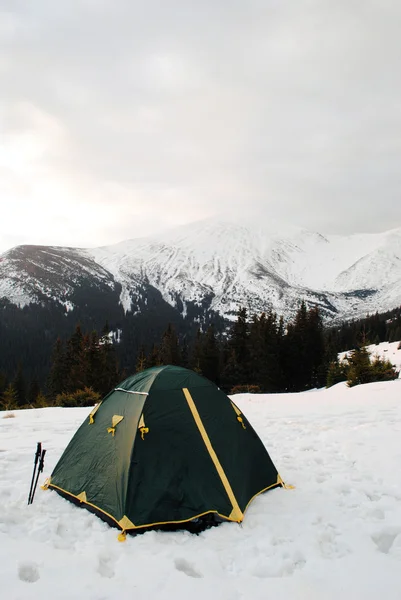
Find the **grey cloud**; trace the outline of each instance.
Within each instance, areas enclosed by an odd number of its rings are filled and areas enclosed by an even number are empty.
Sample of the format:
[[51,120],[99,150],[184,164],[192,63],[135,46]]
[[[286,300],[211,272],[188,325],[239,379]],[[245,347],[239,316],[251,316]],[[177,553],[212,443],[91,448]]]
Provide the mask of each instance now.
[[[401,81],[398,75],[401,56],[401,6],[390,0],[249,0],[188,2],[179,0],[146,2],[77,0],[61,3],[38,0],[33,3],[3,1],[1,7],[8,14],[6,31],[0,30],[2,60],[0,64],[2,127],[5,136],[30,129],[29,117],[17,108],[26,101],[61,124],[66,133],[55,139],[41,159],[44,168],[73,182],[84,203],[108,203],[110,183],[124,188],[124,200],[114,191],[113,204],[133,215],[166,213],[165,223],[210,215],[214,211],[257,210],[325,231],[380,230],[401,224],[400,194],[401,174]],[[99,242],[107,242],[106,227]],[[131,228],[124,221],[123,230]]]

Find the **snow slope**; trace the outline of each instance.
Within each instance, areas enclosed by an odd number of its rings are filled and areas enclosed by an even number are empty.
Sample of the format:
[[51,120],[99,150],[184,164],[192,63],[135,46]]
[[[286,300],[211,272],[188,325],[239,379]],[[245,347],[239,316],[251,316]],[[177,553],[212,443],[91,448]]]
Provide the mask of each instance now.
[[26,503],[36,442],[41,440],[47,451],[45,474],[49,475],[70,438],[90,410],[54,408],[13,412],[16,418],[3,418],[8,415],[0,412],[0,568],[1,596],[10,600],[39,600],[50,595],[58,600],[76,598],[88,600],[148,600],[152,598],[187,600],[265,600],[269,598],[303,600],[399,600],[401,594],[401,380],[348,388],[343,383],[327,390],[285,395],[240,395],[235,398],[262,438],[283,478],[297,487],[291,491],[276,489],[256,498],[249,508],[241,526],[227,523],[196,536],[183,532],[149,532],[120,544],[116,541],[117,532],[85,510],[76,507],[53,492],[38,490],[34,504],[27,508]]

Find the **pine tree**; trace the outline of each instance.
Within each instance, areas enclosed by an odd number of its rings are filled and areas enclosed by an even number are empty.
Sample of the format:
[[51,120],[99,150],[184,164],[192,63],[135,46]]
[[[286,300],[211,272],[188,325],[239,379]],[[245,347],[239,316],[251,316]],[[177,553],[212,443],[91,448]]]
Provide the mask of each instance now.
[[147,358],[147,362],[148,368],[154,367],[156,366],[160,366],[162,363],[160,355],[160,349],[159,345],[155,344],[153,344],[152,348]]
[[12,383],[10,383],[4,391],[0,399],[0,406],[1,410],[12,410],[18,408],[18,398],[17,393]]
[[67,390],[68,372],[67,358],[62,340],[58,337],[53,350],[50,372],[47,385],[50,398],[54,401],[57,395]]
[[169,323],[167,329],[163,334],[160,349],[160,357],[163,365],[180,365],[180,356],[177,335],[174,328],[171,323]]
[[349,364],[348,373],[348,386],[350,387],[361,384],[369,383],[373,381],[373,377],[369,353],[366,348],[367,347],[361,346],[363,347],[357,348],[350,353],[348,359]]
[[16,393],[17,405],[20,407],[24,406],[27,402],[27,388],[25,379],[21,363],[19,363],[17,373],[13,382],[13,387]]
[[371,364],[373,375],[373,381],[388,381],[393,380],[398,378],[399,372],[396,368],[389,360],[383,359],[377,356],[373,360]]
[[33,378],[35,379],[32,379],[29,386],[28,395],[28,403],[31,405],[36,405],[37,397],[39,396],[40,392],[40,387],[37,378]]
[[224,389],[229,393],[236,386],[241,385],[245,385],[244,382],[240,383],[239,374],[241,370],[238,362],[235,350],[232,349],[229,355],[227,360],[221,377]]
[[326,386],[328,388],[340,382],[347,380],[347,376],[348,364],[343,362],[340,362],[337,360],[330,362],[328,369],[327,375]]
[[200,358],[200,370],[204,376],[213,382],[218,384],[220,379],[219,350],[215,335],[214,329],[213,325],[210,325],[202,340]]
[[137,356],[135,368],[135,372],[138,373],[144,371],[147,367],[147,360],[145,350],[145,346],[141,345]]
[[285,384],[285,391],[293,392],[307,389],[307,385],[310,378],[309,368],[307,366],[308,359],[306,350],[306,346],[308,322],[306,304],[302,301],[293,321],[288,323],[286,334],[283,341],[283,354],[282,361],[283,373]]
[[48,401],[45,395],[40,391],[36,398],[35,402],[35,406],[38,408],[43,408],[47,406],[49,406]]
[[203,339],[203,335],[199,327],[198,328],[193,346],[190,354],[189,367],[191,369],[199,374],[202,374],[201,365],[202,351]]
[[395,379],[398,377],[399,373],[390,361],[381,358],[377,356],[371,361],[369,353],[366,347],[357,348],[350,353],[348,360],[349,364],[347,385],[350,387],[361,384],[370,383],[376,381],[387,381]]
[[90,387],[88,388],[98,389],[101,380],[103,376],[103,369],[102,350],[98,334],[96,330],[93,330],[89,336],[85,334],[83,343],[84,353],[84,357],[82,361],[82,365],[85,372],[83,378],[84,387]]
[[305,302],[302,302],[293,322],[288,324],[287,331],[284,341],[284,350],[283,365],[287,391],[302,391],[314,387],[319,387],[325,385],[327,374],[327,363],[324,340],[323,324],[317,307],[307,310]]
[[107,322],[102,332],[102,337],[100,341],[101,369],[101,374],[97,385],[94,392],[99,392],[101,396],[105,396],[118,382],[119,378],[119,374],[118,363],[116,355],[115,347],[110,338],[108,325]]
[[271,309],[267,314],[263,313],[259,318],[255,315],[252,321],[249,338],[250,356],[250,379],[251,383],[258,386],[261,391],[268,392],[274,392],[280,390],[282,376],[281,369],[281,333],[280,326],[277,322],[277,316]]
[[84,346],[84,337],[79,323],[76,327],[75,331],[67,343],[66,358],[66,364],[68,375],[64,387],[65,391],[73,392],[85,387],[86,372]]
[[233,385],[245,385],[250,383],[250,359],[249,336],[249,327],[247,321],[247,312],[246,308],[240,308],[238,312],[236,321],[233,324],[229,336],[229,359],[230,365],[227,370],[233,374],[232,368],[235,361],[237,372],[237,380]]
[[4,371],[0,371],[0,398],[2,394],[7,387],[7,376],[5,372]]
[[265,356],[264,327],[266,316],[264,312],[260,317],[254,314],[250,327],[249,339],[250,359],[250,381],[254,384],[260,386],[261,389],[264,389],[262,381],[267,380],[266,369],[267,365]]
[[327,374],[327,362],[325,349],[323,324],[318,307],[315,307],[309,310],[307,317],[307,334],[306,347],[305,351],[308,358],[308,364],[310,379],[308,383],[308,387],[320,387],[325,386]]
[[181,366],[185,368],[189,368],[190,358],[190,352],[188,344],[186,338],[184,338],[183,343],[182,341],[180,352],[181,358],[180,362]]

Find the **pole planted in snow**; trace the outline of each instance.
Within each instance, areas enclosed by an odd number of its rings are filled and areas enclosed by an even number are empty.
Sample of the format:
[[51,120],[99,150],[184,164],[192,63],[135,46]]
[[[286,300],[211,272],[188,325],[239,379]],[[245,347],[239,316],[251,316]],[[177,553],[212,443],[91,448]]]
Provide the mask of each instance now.
[[41,453],[36,478],[32,493],[30,504],[32,504],[34,499],[35,494],[39,476],[43,471],[44,467],[44,459],[46,451],[45,449],[41,451]]
[[32,476],[30,488],[28,498],[28,506],[31,502],[31,498],[35,477],[36,469],[42,453],[41,442],[38,442],[36,452],[34,458],[34,468]]

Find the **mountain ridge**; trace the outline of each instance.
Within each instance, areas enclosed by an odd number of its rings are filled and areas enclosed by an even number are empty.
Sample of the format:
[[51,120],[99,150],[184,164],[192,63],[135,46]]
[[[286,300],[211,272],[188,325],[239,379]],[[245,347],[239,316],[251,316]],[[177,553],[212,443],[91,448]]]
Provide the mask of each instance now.
[[228,319],[232,318],[241,304],[253,312],[261,312],[270,308],[289,319],[294,313],[301,298],[309,305],[318,305],[327,320],[346,319],[393,308],[401,303],[401,227],[382,233],[343,235],[326,235],[274,221],[259,223],[245,218],[241,224],[231,219],[209,219],[172,229],[158,235],[132,239],[112,245],[95,248],[71,248],[52,246],[18,246],[0,255],[0,295],[17,304],[50,301],[64,304],[69,311],[75,307],[72,298],[77,287],[87,285],[119,292],[119,300],[125,311],[135,310],[135,299],[148,284],[160,292],[164,300],[184,314],[187,303],[202,305]]

